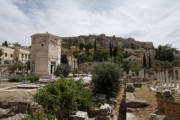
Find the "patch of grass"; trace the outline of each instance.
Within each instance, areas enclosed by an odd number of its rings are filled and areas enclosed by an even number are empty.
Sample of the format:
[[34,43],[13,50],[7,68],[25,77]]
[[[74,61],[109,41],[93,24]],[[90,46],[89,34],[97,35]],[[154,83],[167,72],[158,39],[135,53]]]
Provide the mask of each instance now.
[[142,100],[146,100],[149,104],[153,105],[157,103],[156,102],[155,93],[149,90],[149,89],[148,85],[143,85],[142,88],[136,90],[134,94],[135,95],[135,99]]
[[176,92],[173,96],[175,98],[175,102],[176,102],[180,103],[180,93]]
[[147,101],[148,104],[151,104],[149,106],[136,111],[135,113],[136,115],[137,116],[143,119],[144,120],[149,120],[149,115],[154,111],[157,106],[156,98],[155,96],[155,92],[150,91],[149,87],[147,86],[149,85],[143,85],[142,88],[138,89],[134,92],[135,98],[135,99],[139,100],[143,100]]

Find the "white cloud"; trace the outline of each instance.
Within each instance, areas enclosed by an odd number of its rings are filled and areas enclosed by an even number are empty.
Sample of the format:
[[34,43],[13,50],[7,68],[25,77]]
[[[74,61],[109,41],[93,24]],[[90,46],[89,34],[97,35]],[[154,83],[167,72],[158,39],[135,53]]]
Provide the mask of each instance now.
[[43,0],[43,2],[38,0],[0,0],[0,40],[8,40],[9,42],[13,42],[17,41],[23,44],[30,44],[30,35],[37,32],[50,32],[56,34],[60,36],[75,36],[85,34],[90,34],[94,33],[97,34],[104,33],[108,35],[113,35],[125,37],[132,37],[138,40],[143,41],[152,41],[155,46],[168,43],[180,49],[180,41],[178,40],[180,35],[180,1],[178,0],[123,0],[102,0],[104,1],[96,0]]

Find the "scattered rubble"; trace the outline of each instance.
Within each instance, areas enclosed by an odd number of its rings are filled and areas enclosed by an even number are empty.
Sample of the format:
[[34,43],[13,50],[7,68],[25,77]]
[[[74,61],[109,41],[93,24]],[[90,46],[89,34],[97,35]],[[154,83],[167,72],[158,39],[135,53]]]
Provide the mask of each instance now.
[[147,107],[149,104],[144,100],[134,100],[130,99],[132,100],[127,100],[126,103],[127,107],[134,108],[140,108]]
[[127,83],[126,88],[126,92],[134,92],[135,90],[134,84],[132,83]]

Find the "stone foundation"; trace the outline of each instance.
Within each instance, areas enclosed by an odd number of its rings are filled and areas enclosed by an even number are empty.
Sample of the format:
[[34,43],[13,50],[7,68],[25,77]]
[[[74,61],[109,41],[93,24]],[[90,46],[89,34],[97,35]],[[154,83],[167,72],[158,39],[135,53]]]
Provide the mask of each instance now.
[[171,96],[165,97],[167,96],[165,96],[161,93],[157,93],[156,96],[157,101],[158,105],[158,109],[163,112],[164,112],[164,114],[168,117],[176,117],[180,118],[180,103],[174,102],[174,98]]

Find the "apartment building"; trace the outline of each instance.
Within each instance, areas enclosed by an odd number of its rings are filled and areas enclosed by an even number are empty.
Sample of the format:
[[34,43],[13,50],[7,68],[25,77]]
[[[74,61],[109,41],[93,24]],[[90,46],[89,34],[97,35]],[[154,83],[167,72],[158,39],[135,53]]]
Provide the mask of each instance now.
[[[19,61],[23,63],[27,63],[25,62],[29,61],[30,57],[30,51],[28,49],[20,48],[15,49],[14,47],[10,47],[0,46],[0,48],[3,52],[3,54],[0,58],[0,64],[13,64],[15,61],[15,55],[16,54],[17,54],[18,60]],[[17,52],[16,53],[15,52],[17,49]]]

